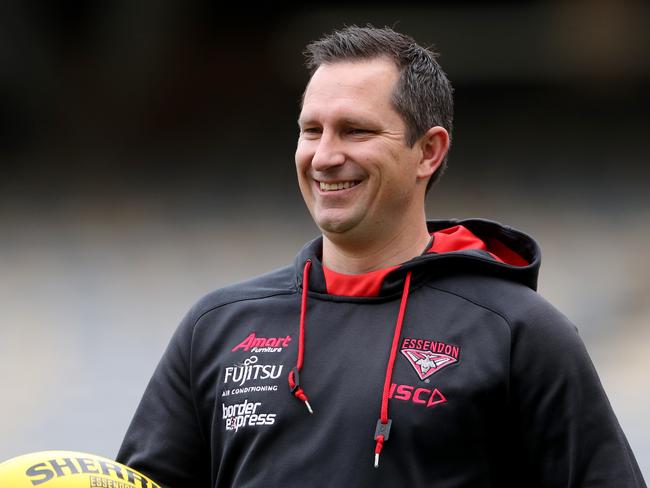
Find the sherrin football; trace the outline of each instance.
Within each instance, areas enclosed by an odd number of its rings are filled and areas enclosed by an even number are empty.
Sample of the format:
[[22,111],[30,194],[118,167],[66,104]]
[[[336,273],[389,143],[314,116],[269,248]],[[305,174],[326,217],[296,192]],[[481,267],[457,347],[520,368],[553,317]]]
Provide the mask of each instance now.
[[0,463],[0,488],[156,488],[161,487],[145,476],[130,468],[118,462],[97,455],[80,452],[58,450],[35,452],[19,456]]

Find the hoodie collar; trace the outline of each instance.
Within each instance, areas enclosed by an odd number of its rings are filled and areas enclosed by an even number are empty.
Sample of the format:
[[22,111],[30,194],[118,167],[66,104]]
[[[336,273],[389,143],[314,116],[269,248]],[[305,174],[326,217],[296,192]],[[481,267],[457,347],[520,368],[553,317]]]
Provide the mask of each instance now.
[[[538,245],[531,237],[522,232],[496,222],[482,219],[473,219],[461,220],[451,219],[427,221],[427,226],[430,233],[436,235],[430,252],[415,257],[399,266],[392,267],[385,275],[378,294],[379,297],[390,298],[399,295],[402,291],[404,280],[408,272],[412,273],[412,288],[416,288],[435,274],[439,276],[462,273],[474,273],[489,274],[520,283],[534,290],[537,286],[538,273],[541,262],[541,253]],[[296,258],[295,265],[296,282],[298,287],[302,286],[303,267],[307,259],[312,261],[309,288],[310,293],[325,295],[336,300],[367,300],[368,298],[329,295],[322,263],[322,235],[305,245]],[[465,233],[452,228],[461,226],[470,232]]]

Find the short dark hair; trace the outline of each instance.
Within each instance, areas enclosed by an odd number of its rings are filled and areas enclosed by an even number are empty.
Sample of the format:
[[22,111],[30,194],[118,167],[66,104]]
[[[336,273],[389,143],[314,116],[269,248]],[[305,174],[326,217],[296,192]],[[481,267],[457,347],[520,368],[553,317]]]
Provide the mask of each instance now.
[[[406,144],[412,147],[421,136],[432,126],[441,126],[447,130],[451,138],[453,122],[453,89],[446,75],[436,60],[438,53],[429,48],[419,46],[412,37],[398,32],[389,27],[377,28],[370,25],[363,27],[352,25],[326,35],[320,39],[308,44],[304,53],[310,76],[322,65],[343,61],[386,57],[394,61],[400,73],[399,79],[392,97],[393,106],[406,123]],[[447,154],[436,172],[431,177],[427,186],[427,192],[443,173],[447,165]]]

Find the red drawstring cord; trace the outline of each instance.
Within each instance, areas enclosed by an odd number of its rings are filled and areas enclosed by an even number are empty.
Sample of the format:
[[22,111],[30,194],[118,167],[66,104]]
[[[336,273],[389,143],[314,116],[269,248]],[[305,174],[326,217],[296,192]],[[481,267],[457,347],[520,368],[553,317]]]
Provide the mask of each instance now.
[[307,260],[304,267],[303,274],[303,285],[301,307],[299,335],[298,356],[296,366],[290,372],[288,376],[288,381],[291,391],[295,397],[304,402],[310,414],[314,413],[309,403],[308,398],[300,385],[299,373],[303,365],[304,353],[304,346],[305,324],[306,310],[308,290],[308,276],[311,265],[311,260]]
[[388,417],[388,402],[394,364],[396,358],[398,345],[403,323],[409,291],[411,278],[411,272],[409,271],[406,276],[397,320],[394,333],[389,360],[387,366],[382,398],[380,417],[377,424],[374,438],[376,441],[374,467],[377,468],[379,464],[379,457],[384,444],[388,439],[390,429],[392,422]]
[[[393,370],[407,303],[412,272],[408,272],[406,276],[392,343],[389,359],[387,366],[382,398],[380,417],[377,424],[374,438],[376,442],[374,467],[377,468],[379,464],[379,457],[385,443],[388,439],[392,420],[388,418],[388,403]],[[304,357],[304,343],[306,310],[308,290],[308,276],[312,261],[307,260],[303,270],[303,285],[301,307],[297,365],[291,370],[288,376],[288,381],[291,391],[295,397],[304,402],[309,412],[313,414],[308,398],[304,391],[300,386],[299,372],[302,368]]]

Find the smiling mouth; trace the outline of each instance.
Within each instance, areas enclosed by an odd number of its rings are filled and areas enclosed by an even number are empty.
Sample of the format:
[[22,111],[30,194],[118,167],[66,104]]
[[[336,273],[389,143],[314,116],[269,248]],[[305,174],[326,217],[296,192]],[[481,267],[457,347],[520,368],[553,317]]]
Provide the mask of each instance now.
[[328,183],[320,181],[322,182],[318,182],[320,190],[325,192],[345,190],[353,187],[359,184],[361,181],[348,181]]

